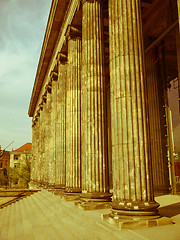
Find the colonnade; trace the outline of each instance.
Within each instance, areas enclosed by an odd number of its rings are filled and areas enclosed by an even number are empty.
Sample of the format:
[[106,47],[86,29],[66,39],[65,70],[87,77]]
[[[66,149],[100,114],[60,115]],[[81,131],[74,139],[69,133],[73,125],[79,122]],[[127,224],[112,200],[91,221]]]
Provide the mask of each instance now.
[[[107,102],[104,35],[102,0],[82,0],[82,28],[70,25],[66,32],[66,40],[63,44],[67,45],[68,51],[60,50],[56,59],[57,63],[54,71],[50,74],[45,93],[41,96],[42,101],[33,118],[33,156],[31,180],[37,183],[64,189],[68,192],[79,193],[83,201],[110,201],[110,191],[113,192],[112,207],[116,211],[112,213],[112,217],[124,214],[135,215],[137,211],[142,211],[142,215],[157,216],[158,203],[154,201],[153,180],[162,187],[168,188],[168,177],[166,164],[164,165],[160,132],[160,114],[156,106],[158,102],[158,96],[156,71],[152,65],[153,54],[144,54],[140,0],[129,1],[109,0],[109,53],[110,103]],[[107,134],[107,111],[111,112],[111,124],[110,129],[112,141],[111,147],[112,151],[112,164],[108,164],[111,159],[108,155],[110,151]],[[109,170],[112,165],[113,189],[110,189]],[[153,88],[149,88],[153,81]]]

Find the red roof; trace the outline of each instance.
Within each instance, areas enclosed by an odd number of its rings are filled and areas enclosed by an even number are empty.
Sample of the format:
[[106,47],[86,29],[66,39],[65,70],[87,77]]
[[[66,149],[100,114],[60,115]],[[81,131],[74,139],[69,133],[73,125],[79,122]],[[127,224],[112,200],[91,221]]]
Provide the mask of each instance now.
[[18,152],[31,151],[32,147],[32,143],[27,143],[17,149],[15,150],[14,151],[14,152]]

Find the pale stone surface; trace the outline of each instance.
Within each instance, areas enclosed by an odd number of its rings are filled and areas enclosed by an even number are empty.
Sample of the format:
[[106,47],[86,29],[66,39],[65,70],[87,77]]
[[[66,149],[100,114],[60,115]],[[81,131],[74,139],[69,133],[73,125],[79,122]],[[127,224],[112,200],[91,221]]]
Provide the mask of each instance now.
[[68,44],[68,57],[67,80],[67,95],[66,99],[67,103],[66,108],[66,167],[66,191],[71,192],[81,192],[81,43],[81,39],[72,37],[70,33]]
[[108,191],[107,172],[107,148],[105,118],[105,90],[104,55],[103,34],[103,30],[102,7],[100,1],[83,1],[82,12],[83,10],[82,25],[82,85],[81,83],[82,91],[82,97],[81,101],[82,113],[81,121],[82,131],[82,170],[82,189],[83,193],[105,193]]
[[67,66],[66,61],[67,63],[67,58],[65,55],[64,57],[59,55],[58,64],[58,76],[57,97],[57,120],[56,125],[57,123],[56,138],[56,157],[57,155],[56,164],[56,185],[60,187],[65,187],[66,175],[65,165],[66,163],[66,90],[67,70]]
[[46,114],[47,120],[47,129],[48,127],[47,134],[47,163],[49,167],[48,172],[48,183],[51,185],[55,184],[54,183],[54,179],[55,171],[53,159],[53,131],[52,124],[53,108],[53,104],[52,97],[53,99],[52,92],[52,80],[50,76],[50,81],[48,85],[47,86],[47,116]]
[[45,180],[44,177],[45,179],[46,163],[46,100],[47,100],[46,96],[43,96],[42,101],[43,109],[42,109],[40,114],[42,118],[41,127],[41,136],[42,136],[41,140],[42,142],[41,146],[42,160],[43,158],[42,163],[39,167],[39,171],[41,172],[41,182]]
[[40,140],[41,142],[40,135],[40,121],[39,116],[36,121],[36,145],[37,149],[36,151],[35,166],[36,167],[35,170],[35,179],[38,181],[42,180],[41,179],[40,177],[42,173],[39,173],[38,175],[38,173],[40,169]]
[[51,129],[50,131],[52,132],[51,145],[51,150],[50,148],[51,154],[51,169],[52,167],[51,174],[51,184],[54,185],[55,185],[56,181],[56,136],[57,128],[56,130],[57,110],[57,84],[58,74],[54,72],[53,71],[51,75],[52,83],[52,103],[51,120]]
[[47,99],[46,97],[45,112],[44,117],[45,133],[45,158],[43,179],[42,182],[44,183],[48,183],[50,179],[50,173],[49,168],[50,170],[49,159],[49,148],[50,132],[50,128],[49,130],[50,122],[50,114],[51,108],[50,103],[51,105],[50,97],[51,97],[49,92],[46,89]]
[[[0,210],[0,239],[8,239],[6,240],[15,239],[19,240],[28,239],[30,240],[35,239],[42,239],[46,240],[55,239],[76,239],[85,240],[83,239],[102,240],[118,239],[125,240],[140,240],[144,239],[153,240],[179,240],[180,232],[180,219],[179,208],[174,208],[172,220],[176,223],[163,226],[145,228],[137,228],[130,230],[125,230],[121,231],[112,224],[108,224],[101,220],[101,215],[108,213],[108,209],[102,209],[91,211],[86,211],[74,206],[74,203],[65,201],[58,196],[54,196],[52,193],[42,190],[34,194]],[[158,202],[160,202],[164,208],[166,215],[172,215],[173,204],[180,205],[180,196],[167,195],[165,196],[158,197]],[[9,237],[12,232],[13,236]]]
[[110,62],[110,77],[111,99],[112,134],[112,148],[113,170],[113,207],[117,209],[136,210],[138,209],[143,211],[147,208],[151,208],[151,203],[154,210],[159,205],[155,203],[153,196],[152,181],[152,174],[150,164],[151,159],[149,154],[150,148],[148,136],[146,105],[144,83],[144,60],[142,30],[141,15],[140,0],[125,1],[109,0],[109,6]]
[[32,132],[32,154],[31,169],[32,169],[31,174],[31,181],[37,181],[37,176],[36,171],[38,170],[36,167],[37,160],[36,162],[37,156],[37,126],[35,121],[33,121]]

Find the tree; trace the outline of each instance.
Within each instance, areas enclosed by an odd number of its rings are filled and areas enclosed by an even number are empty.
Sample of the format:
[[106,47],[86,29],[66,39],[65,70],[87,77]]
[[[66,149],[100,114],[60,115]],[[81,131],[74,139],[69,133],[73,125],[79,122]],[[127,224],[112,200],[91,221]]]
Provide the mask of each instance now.
[[29,155],[25,154],[23,158],[22,156],[21,162],[19,166],[20,167],[11,167],[7,168],[8,181],[9,185],[10,186],[15,185],[19,187],[23,187],[27,188],[30,181],[31,166],[31,162],[29,158]]

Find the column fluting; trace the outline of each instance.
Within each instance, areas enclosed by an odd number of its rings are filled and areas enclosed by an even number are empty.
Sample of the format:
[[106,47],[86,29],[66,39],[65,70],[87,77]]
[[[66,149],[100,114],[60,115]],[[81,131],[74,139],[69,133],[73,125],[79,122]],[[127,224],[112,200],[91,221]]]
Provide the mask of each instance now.
[[148,106],[149,116],[150,134],[151,152],[152,160],[152,164],[153,182],[154,190],[157,192],[169,192],[169,187],[170,187],[169,183],[168,168],[168,162],[167,155],[164,156],[163,151],[162,135],[161,130],[161,126],[160,111],[160,107],[162,108],[164,106],[160,106],[159,95],[158,82],[156,70],[157,66],[156,65],[156,54],[155,49],[152,50],[145,54],[146,72],[147,94]]
[[62,54],[63,53],[59,53],[57,59],[58,67],[57,98],[57,118],[56,123],[57,121],[56,132],[56,183],[59,188],[65,188],[66,182],[66,90],[67,70],[67,56]]
[[113,209],[119,210],[120,215],[138,215],[140,210],[144,215],[156,215],[159,204],[154,201],[152,182],[151,155],[150,151],[149,132],[147,123],[146,88],[144,73],[145,74],[143,37],[142,32],[141,11],[140,0],[109,0],[109,22],[110,68],[111,109],[112,125],[112,148],[113,170],[113,201],[112,205]]
[[73,193],[81,192],[81,47],[82,43],[79,36],[78,30],[71,27],[69,27],[67,35],[68,45],[68,53],[67,74],[66,97],[67,101],[66,110],[66,166],[66,192],[75,192]]
[[81,125],[82,129],[81,140],[82,152],[81,150],[82,158],[82,197],[103,198],[109,198],[108,189],[108,177],[107,170],[108,172],[107,155],[107,140],[105,116],[106,116],[105,111],[106,108],[105,103],[105,71],[104,58],[105,52],[104,47],[103,24],[102,2],[97,0],[95,1],[82,1],[82,10],[83,14],[82,19],[82,70],[81,93],[82,91],[81,100]]

